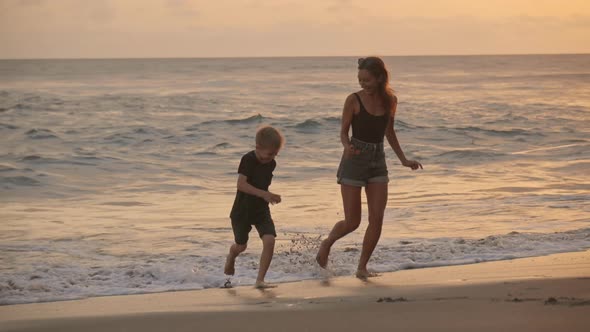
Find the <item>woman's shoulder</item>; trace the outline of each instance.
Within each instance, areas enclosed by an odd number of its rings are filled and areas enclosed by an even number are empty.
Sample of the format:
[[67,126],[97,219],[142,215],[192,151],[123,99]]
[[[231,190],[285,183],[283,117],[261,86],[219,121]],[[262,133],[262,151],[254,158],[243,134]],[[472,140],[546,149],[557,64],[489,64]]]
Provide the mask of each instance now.
[[353,92],[348,95],[345,101],[345,104],[348,105],[355,105],[357,102],[358,95],[356,94],[359,92]]
[[354,113],[352,114],[356,114],[359,112],[360,108],[360,104],[359,104],[357,92],[352,92],[354,93],[349,94],[346,99],[344,105],[344,110],[347,111]]
[[398,100],[397,96],[394,94],[392,94],[391,97],[391,110],[390,114],[393,116],[394,116],[397,110]]
[[363,90],[358,90],[360,91],[353,92],[348,95],[346,99],[346,103],[352,103],[357,104],[359,99],[360,99],[363,92]]
[[363,91],[361,90],[359,91],[353,92],[351,93],[347,96],[347,100],[356,100],[361,92]]

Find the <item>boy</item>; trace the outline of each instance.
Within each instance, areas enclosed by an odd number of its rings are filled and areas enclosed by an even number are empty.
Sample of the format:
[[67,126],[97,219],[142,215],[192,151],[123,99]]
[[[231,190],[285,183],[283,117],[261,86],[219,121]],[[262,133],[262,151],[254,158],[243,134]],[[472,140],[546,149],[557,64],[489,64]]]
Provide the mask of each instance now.
[[224,271],[225,275],[235,275],[235,258],[247,248],[248,235],[254,224],[263,243],[263,248],[260,260],[259,270],[255,285],[259,289],[275,287],[264,282],[265,275],[270,265],[273,255],[276,233],[268,204],[281,203],[281,196],[268,191],[276,165],[275,158],[284,143],[284,139],[280,132],[273,127],[265,126],[258,130],[256,136],[256,149],[244,155],[241,160],[238,170],[237,194],[230,215],[235,242],[230,248],[226,261]]

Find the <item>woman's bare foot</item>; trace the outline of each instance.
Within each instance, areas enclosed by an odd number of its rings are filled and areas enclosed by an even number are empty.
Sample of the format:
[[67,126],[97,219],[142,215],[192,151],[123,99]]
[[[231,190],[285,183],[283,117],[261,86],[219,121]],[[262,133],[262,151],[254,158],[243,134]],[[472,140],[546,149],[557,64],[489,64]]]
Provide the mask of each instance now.
[[360,279],[362,280],[366,280],[369,278],[371,278],[379,276],[378,274],[374,272],[370,272],[367,270],[357,270],[355,276]]
[[230,255],[228,255],[226,259],[226,261],[224,269],[224,273],[227,275],[231,275],[233,276],[235,272],[235,257],[233,257]]
[[257,281],[254,287],[257,289],[264,289],[275,288],[278,286],[270,284],[269,284],[263,281]]
[[319,248],[318,253],[316,256],[316,261],[320,267],[324,268],[324,270],[327,266],[329,253],[330,253],[330,249],[331,248],[326,245],[326,240],[322,241]]

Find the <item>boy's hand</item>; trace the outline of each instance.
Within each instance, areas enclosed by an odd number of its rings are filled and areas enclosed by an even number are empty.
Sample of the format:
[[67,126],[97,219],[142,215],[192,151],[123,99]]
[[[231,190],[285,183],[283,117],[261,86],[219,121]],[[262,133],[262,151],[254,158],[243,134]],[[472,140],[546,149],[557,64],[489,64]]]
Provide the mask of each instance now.
[[267,192],[263,198],[269,203],[273,204],[277,204],[281,202],[281,196],[270,192]]

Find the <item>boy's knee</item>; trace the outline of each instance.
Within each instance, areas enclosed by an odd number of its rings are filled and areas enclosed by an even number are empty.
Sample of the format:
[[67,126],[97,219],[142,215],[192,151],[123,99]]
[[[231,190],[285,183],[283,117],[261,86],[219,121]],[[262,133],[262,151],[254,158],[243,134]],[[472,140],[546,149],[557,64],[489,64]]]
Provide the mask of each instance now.
[[246,250],[247,246],[247,244],[236,244],[238,243],[234,244],[234,248],[236,253],[240,253]]
[[266,234],[262,236],[263,245],[270,246],[274,246],[275,242],[275,237],[274,235]]

